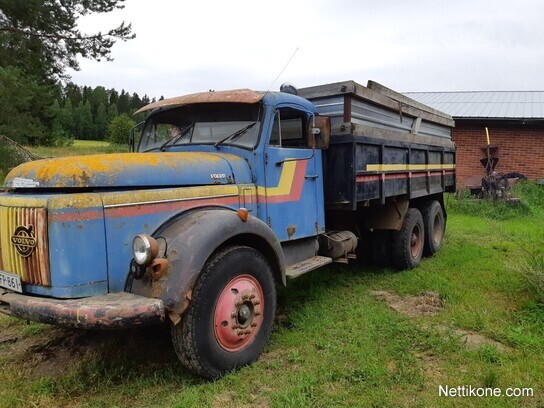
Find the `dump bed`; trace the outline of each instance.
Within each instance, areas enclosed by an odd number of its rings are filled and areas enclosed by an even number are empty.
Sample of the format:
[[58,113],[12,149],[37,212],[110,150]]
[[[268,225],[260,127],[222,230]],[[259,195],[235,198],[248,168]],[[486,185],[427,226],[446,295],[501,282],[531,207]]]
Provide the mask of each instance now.
[[325,203],[328,208],[356,209],[358,205],[384,204],[389,197],[406,196],[410,199],[455,190],[455,148],[450,136],[454,123],[452,117],[404,96],[372,81],[365,87],[352,81],[343,82],[300,89],[299,95],[313,102],[319,113],[331,117],[332,131],[330,146],[324,153],[324,175]]

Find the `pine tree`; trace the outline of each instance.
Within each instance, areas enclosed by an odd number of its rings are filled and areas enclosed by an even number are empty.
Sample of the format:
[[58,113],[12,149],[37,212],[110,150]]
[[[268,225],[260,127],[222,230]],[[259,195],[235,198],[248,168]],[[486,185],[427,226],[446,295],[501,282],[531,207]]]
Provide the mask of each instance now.
[[117,103],[117,107],[120,114],[127,113],[129,113],[130,109],[130,98],[128,92],[127,94],[123,88],[122,90]]
[[92,140],[94,135],[95,127],[93,121],[90,102],[88,100],[82,104],[80,116],[80,133],[79,138],[86,140]]
[[18,68],[14,67],[0,67],[0,133],[22,143],[28,143],[45,135],[45,127],[39,117],[48,118],[44,111],[48,106],[44,105],[38,107],[34,101],[43,99],[43,93],[47,93],[48,89],[42,86],[35,77],[27,76]]
[[[4,135],[25,142],[50,142],[54,116],[53,101],[57,96],[59,79],[66,78],[65,72],[66,68],[79,69],[78,56],[98,60],[104,59],[111,60],[111,48],[117,40],[125,41],[134,37],[130,24],[123,23],[105,32],[85,34],[79,30],[77,24],[80,17],[96,13],[107,13],[115,9],[124,8],[123,0],[0,0],[0,90],[0,103],[9,102],[9,108],[0,113],[0,129]],[[68,92],[73,106],[79,106],[82,97],[76,86]]]
[[97,112],[94,123],[95,123],[96,135],[95,139],[100,140],[104,140],[106,136],[107,127],[108,123],[108,119],[104,103],[100,103],[98,107]]
[[82,92],[81,88],[77,85],[71,82],[69,82],[65,85],[64,89],[64,93],[66,98],[70,99],[71,101],[72,106],[77,107],[82,100]]
[[134,112],[142,106],[142,101],[139,96],[135,91],[130,98],[130,108],[131,112]]
[[66,98],[63,106],[60,112],[60,116],[59,120],[66,132],[68,138],[75,139],[75,129],[73,117],[74,117],[74,111],[72,103],[70,99]]
[[107,120],[108,124],[116,117],[119,115],[118,109],[116,104],[112,104],[108,107],[107,112]]
[[119,96],[118,92],[114,89],[110,89],[108,93],[109,93],[109,101],[108,106],[112,104],[113,104],[117,105]]
[[131,32],[131,25],[123,23],[105,33],[88,34],[82,33],[77,26],[78,18],[95,13],[107,13],[124,7],[123,0],[71,0],[67,1],[47,0],[0,0],[0,59],[2,66],[16,66],[21,68],[28,74],[36,74],[44,79],[56,79],[64,76],[64,72],[67,67],[77,70],[79,66],[77,56],[98,60],[105,58],[111,60],[111,48],[116,40],[126,41],[135,37]]

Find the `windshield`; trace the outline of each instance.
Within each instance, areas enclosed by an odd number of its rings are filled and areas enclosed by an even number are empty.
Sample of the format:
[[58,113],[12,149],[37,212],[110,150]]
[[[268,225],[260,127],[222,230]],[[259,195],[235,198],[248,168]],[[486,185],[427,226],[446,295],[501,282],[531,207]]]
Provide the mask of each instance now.
[[[254,148],[257,142],[260,128],[260,104],[226,104],[201,104],[178,107],[154,114],[148,120],[142,132],[138,151],[142,152],[180,145],[211,144],[233,145],[249,149]],[[242,131],[237,137],[228,137]]]

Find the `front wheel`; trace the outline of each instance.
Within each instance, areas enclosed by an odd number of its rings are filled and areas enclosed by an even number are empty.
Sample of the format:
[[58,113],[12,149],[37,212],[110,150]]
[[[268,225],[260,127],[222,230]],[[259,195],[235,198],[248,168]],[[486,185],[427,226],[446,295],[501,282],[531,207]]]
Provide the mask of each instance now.
[[252,248],[244,246],[231,246],[219,251],[206,264],[196,283],[192,299],[179,324],[171,327],[172,341],[177,355],[185,366],[199,375],[208,378],[216,378],[230,371],[254,362],[262,352],[271,332],[276,308],[276,297],[275,286],[270,265],[261,253]]

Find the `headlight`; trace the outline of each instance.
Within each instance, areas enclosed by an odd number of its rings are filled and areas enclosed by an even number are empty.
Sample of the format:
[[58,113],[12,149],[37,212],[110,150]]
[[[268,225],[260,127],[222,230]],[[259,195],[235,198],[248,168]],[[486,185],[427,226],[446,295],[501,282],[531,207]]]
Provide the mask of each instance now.
[[156,240],[152,237],[146,234],[138,234],[133,240],[132,246],[134,259],[137,264],[142,266],[147,265],[153,261],[157,257],[158,253],[158,244]]

